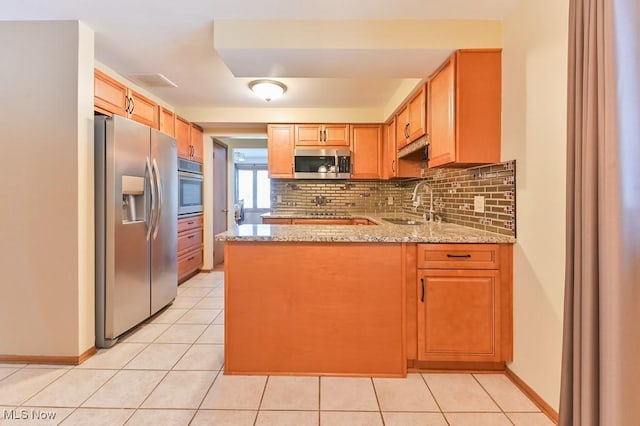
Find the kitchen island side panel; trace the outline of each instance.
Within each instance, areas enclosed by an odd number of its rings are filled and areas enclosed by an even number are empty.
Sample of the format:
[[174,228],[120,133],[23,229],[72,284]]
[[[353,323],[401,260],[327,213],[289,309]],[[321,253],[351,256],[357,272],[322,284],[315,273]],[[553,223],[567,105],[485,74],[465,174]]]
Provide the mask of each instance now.
[[406,345],[404,337],[406,332],[406,297],[403,274],[404,251],[400,243],[327,243],[226,241],[225,247],[225,374],[304,374],[374,376],[406,376]]

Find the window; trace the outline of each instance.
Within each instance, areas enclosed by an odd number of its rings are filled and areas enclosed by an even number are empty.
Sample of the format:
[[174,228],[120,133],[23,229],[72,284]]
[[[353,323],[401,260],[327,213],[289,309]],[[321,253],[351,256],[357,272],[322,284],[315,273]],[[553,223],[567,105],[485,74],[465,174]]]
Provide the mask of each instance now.
[[245,210],[250,209],[269,209],[271,200],[270,187],[270,179],[268,179],[267,165],[249,164],[236,164],[236,201],[243,199]]

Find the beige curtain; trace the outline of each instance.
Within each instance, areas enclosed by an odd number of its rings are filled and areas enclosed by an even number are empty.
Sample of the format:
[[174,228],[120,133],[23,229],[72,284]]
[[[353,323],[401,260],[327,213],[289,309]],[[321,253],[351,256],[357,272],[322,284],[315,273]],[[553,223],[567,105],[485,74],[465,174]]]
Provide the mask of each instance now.
[[640,425],[640,9],[640,0],[571,0],[569,34],[567,197],[567,251],[560,422],[561,426],[618,425]]

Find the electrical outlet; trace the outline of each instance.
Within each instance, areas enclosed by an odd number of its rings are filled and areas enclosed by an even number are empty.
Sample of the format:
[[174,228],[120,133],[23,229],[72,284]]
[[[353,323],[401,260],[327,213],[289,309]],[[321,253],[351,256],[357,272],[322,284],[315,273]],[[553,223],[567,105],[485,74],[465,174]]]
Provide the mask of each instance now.
[[394,204],[394,200],[393,196],[388,196],[387,204],[389,205],[393,205]]
[[485,197],[483,196],[475,196],[474,199],[474,212],[483,213],[485,212]]

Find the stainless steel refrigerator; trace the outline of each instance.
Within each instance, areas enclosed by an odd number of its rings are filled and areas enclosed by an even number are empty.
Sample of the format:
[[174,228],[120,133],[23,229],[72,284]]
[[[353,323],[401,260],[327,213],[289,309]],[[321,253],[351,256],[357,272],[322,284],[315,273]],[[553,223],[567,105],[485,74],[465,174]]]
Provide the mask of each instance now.
[[175,139],[156,130],[119,116],[108,117],[95,116],[95,208],[96,230],[96,347],[110,347],[116,343],[118,336],[150,317],[175,299],[177,292],[177,150]]

